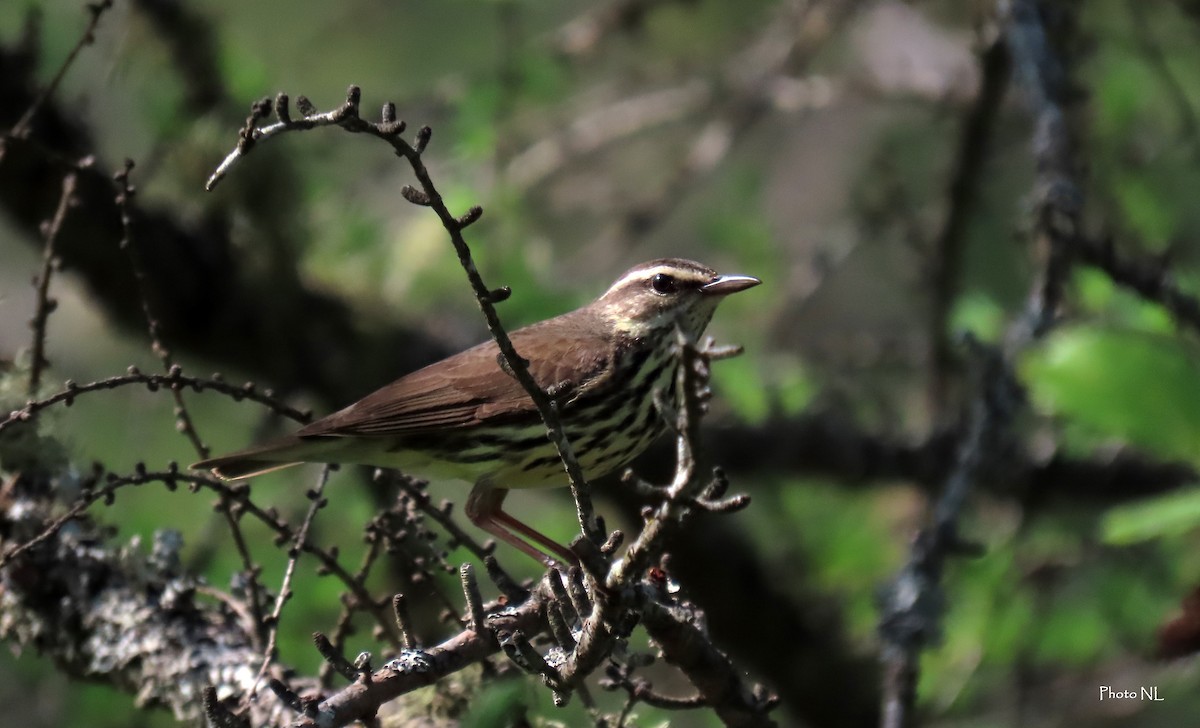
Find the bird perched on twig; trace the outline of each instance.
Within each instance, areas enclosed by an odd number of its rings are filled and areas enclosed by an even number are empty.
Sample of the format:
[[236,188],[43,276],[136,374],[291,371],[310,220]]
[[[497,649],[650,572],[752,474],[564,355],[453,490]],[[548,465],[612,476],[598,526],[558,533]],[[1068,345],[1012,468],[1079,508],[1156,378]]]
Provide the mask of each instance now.
[[[577,560],[569,550],[501,510],[508,489],[566,485],[564,467],[533,401],[517,380],[501,367],[497,343],[489,341],[402,377],[349,406],[303,427],[293,434],[193,465],[227,479],[239,479],[306,462],[339,462],[393,468],[430,478],[463,480],[474,484],[464,511],[474,524],[544,563],[550,553],[569,563]],[[718,274],[706,266],[685,259],[658,259],[628,269],[600,298],[571,312],[513,331],[509,336],[517,352],[528,361],[529,374],[557,401],[566,436],[587,479],[599,478],[626,465],[647,448],[668,426],[655,405],[656,391],[674,401],[678,360],[674,353],[678,332],[695,341],[703,332],[723,297],[761,283],[756,277]]]

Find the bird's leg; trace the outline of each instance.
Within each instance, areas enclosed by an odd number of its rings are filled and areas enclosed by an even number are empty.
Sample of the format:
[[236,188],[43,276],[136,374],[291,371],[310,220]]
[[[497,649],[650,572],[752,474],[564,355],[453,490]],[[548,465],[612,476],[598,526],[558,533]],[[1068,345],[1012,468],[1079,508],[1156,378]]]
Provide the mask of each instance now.
[[[467,516],[476,526],[531,556],[540,563],[561,568],[565,565],[578,564],[578,558],[573,552],[503,511],[501,507],[508,490],[478,483],[468,497],[465,510]],[[546,551],[538,550],[529,540],[543,547]],[[529,541],[524,540],[516,534],[524,535]]]

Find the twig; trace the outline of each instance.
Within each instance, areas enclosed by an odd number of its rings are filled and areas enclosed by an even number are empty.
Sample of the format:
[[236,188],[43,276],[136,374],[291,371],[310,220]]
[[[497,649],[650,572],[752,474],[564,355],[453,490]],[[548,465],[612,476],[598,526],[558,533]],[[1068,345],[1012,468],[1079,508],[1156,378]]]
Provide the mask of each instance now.
[[[125,160],[125,167],[112,176],[118,187],[115,200],[121,219],[121,240],[118,246],[125,252],[138,288],[138,295],[150,340],[150,348],[162,363],[163,371],[170,375],[176,368],[174,356],[162,341],[161,327],[150,305],[150,292],[144,267],[133,237],[133,195],[137,193],[129,181],[133,169],[133,160]],[[257,575],[258,571],[246,542],[246,536],[241,533],[241,525],[226,500],[220,510],[241,560],[242,571],[245,575],[247,595],[250,599],[250,610],[254,617],[254,638],[262,642],[265,625]],[[184,434],[199,458],[209,457],[209,448],[200,437],[180,387],[171,386],[170,393],[175,402],[175,429]]]
[[[19,120],[8,133],[8,136],[22,138],[28,135],[35,117],[47,100],[57,89],[80,52],[87,46],[94,42],[96,29],[104,12],[112,7],[114,0],[102,0],[98,2],[89,3],[85,6],[90,15],[89,22],[78,40],[56,72],[50,83],[41,90]],[[0,143],[0,159],[3,159],[3,145]]]
[[290,407],[276,398],[271,390],[260,392],[254,383],[248,382],[240,386],[226,383],[220,375],[213,375],[209,380],[183,375],[181,367],[175,364],[167,374],[145,374],[136,367],[129,367],[126,374],[82,384],[68,380],[63,390],[39,400],[31,400],[22,408],[11,412],[8,417],[0,421],[0,432],[18,423],[29,421],[41,411],[60,403],[70,406],[78,396],[94,392],[113,389],[135,384],[144,385],[153,392],[162,387],[184,388],[188,387],[198,392],[210,390],[230,397],[237,401],[245,399],[264,405],[275,413],[302,423],[311,419],[311,412]]
[[606,672],[606,676],[598,682],[604,690],[624,690],[628,697],[616,724],[621,726],[636,703],[643,703],[664,710],[688,710],[705,707],[704,695],[698,694],[686,697],[675,697],[656,692],[648,680],[632,675],[635,668],[651,663],[652,658],[640,662],[633,660],[633,656],[623,665],[610,665]]
[[961,273],[966,231],[977,200],[987,154],[1009,77],[1009,52],[1002,38],[997,37],[990,42],[980,55],[981,81],[976,99],[963,123],[954,170],[949,187],[949,209],[930,256],[932,292],[929,323],[930,353],[929,391],[933,411],[938,414],[943,410],[953,361],[953,351],[947,328],[952,305],[957,294]]
[[1054,323],[1075,252],[1072,243],[1079,232],[1084,195],[1082,187],[1075,181],[1074,145],[1066,113],[1067,79],[1063,65],[1048,36],[1042,15],[1051,9],[1046,0],[1008,0],[998,3],[1005,23],[1004,35],[1012,58],[1016,76],[1020,79],[1034,116],[1033,153],[1037,168],[1034,194],[1035,206],[1034,238],[1044,255],[1040,284],[1031,296],[1023,324],[1012,332],[1009,348],[1020,348],[1028,339],[1042,336]]
[[[419,510],[440,525],[450,535],[451,545],[460,544],[482,561],[494,554],[495,542],[480,543],[475,537],[460,526],[451,516],[451,506],[448,502],[439,507],[434,505],[428,493],[414,485],[411,479],[401,474],[398,478],[393,471],[378,470],[376,475],[377,480],[385,475],[392,475],[391,481],[412,500]],[[515,581],[505,572],[501,571],[502,576],[499,580],[493,579],[499,585],[515,585]],[[522,597],[524,590],[505,591],[508,598],[518,599]],[[500,569],[498,563],[495,568]]]
[[958,532],[957,522],[968,493],[985,465],[994,462],[1002,436],[1021,401],[1021,392],[1000,352],[979,350],[979,355],[984,361],[979,377],[979,393],[973,403],[970,420],[956,457],[956,465],[949,477],[935,510],[932,524],[920,533],[913,545],[909,561],[884,593],[879,629],[884,645],[882,656],[885,670],[882,721],[883,728],[901,728],[912,725],[920,651],[939,638],[944,607],[944,598],[940,582],[945,560],[955,555],[978,555],[978,547],[963,540]]
[[[161,338],[160,325],[153,312],[150,302],[146,276],[133,236],[133,200],[136,190],[130,183],[130,176],[134,166],[133,160],[126,159],[122,170],[112,175],[119,188],[115,200],[120,213],[122,232],[119,248],[125,252],[138,287],[141,307],[150,339],[152,352],[162,361],[164,371],[169,374],[175,364],[171,351],[165,346]],[[181,388],[171,387],[170,391],[175,402],[176,427],[191,443],[199,458],[204,459],[209,455],[209,449],[202,441],[186,406]]]
[[393,596],[391,603],[396,625],[399,632],[403,648],[407,650],[417,649],[420,643],[412,626],[412,622],[405,596],[398,593]]
[[[48,317],[58,303],[49,297],[49,286],[53,272],[57,266],[55,246],[68,210],[73,204],[78,177],[77,170],[73,169],[64,175],[60,198],[52,219],[42,225],[45,239],[41,272],[35,280],[36,286],[36,306],[34,315],[30,322],[33,333],[28,391],[30,396],[35,396],[40,386],[43,369],[48,363],[45,357],[45,348]],[[88,159],[80,163],[80,167],[89,166],[92,162]]]
[[255,687],[250,694],[250,699],[254,700],[257,694],[257,687],[276,655],[279,622],[284,604],[292,597],[291,584],[303,545],[306,543],[309,530],[317,511],[329,503],[322,495],[332,470],[331,466],[325,465],[321,470],[317,486],[307,493],[310,505],[300,527],[296,532],[292,545],[288,553],[288,559],[283,578],[271,613],[268,617],[268,637],[261,664],[254,682]]
[[713,643],[701,627],[702,623],[686,610],[678,610],[650,601],[642,612],[647,633],[662,647],[666,660],[682,669],[699,692],[707,706],[713,709],[726,726],[741,728],[767,728],[776,724],[768,716],[779,700],[760,685],[749,689],[744,682],[745,677]]
[[[362,605],[356,600],[343,600],[343,606],[329,639],[334,648],[340,652],[344,647],[345,639],[353,630],[353,617],[360,611],[365,611],[368,605]],[[358,569],[354,574],[354,579],[360,583],[365,583],[383,547],[383,539],[373,538],[368,540],[368,546]],[[327,659],[323,664],[318,677],[324,687],[328,687],[335,666]],[[402,629],[399,636],[401,646],[408,647],[407,638]]]
[[920,652],[939,637],[945,602],[941,582],[944,563],[952,556],[978,553],[979,547],[962,539],[956,526],[967,495],[988,464],[998,462],[1011,421],[1022,402],[1023,391],[1011,373],[1010,358],[1053,326],[1072,261],[1083,194],[1073,175],[1072,146],[1063,105],[1066,85],[1065,72],[1049,41],[1041,14],[1046,8],[1042,0],[1015,0],[998,4],[1005,15],[1004,36],[1017,73],[1027,91],[1035,114],[1034,155],[1037,162],[1035,236],[1045,255],[1039,280],[1035,284],[1024,316],[1010,325],[1002,352],[976,346],[976,356],[981,362],[979,379],[962,440],[958,443],[955,463],[936,506],[931,523],[914,541],[909,560],[883,594],[879,630],[884,645],[880,655],[884,665],[882,728],[906,728],[913,725]]
[[[117,490],[125,486],[161,482],[172,489],[179,483],[188,483],[193,490],[204,489],[211,490],[221,498],[216,507],[231,509],[235,518],[248,513],[273,531],[279,543],[294,542],[301,550],[314,556],[321,564],[324,570],[336,576],[375,619],[390,642],[399,648],[399,638],[396,627],[382,603],[372,598],[361,579],[357,578],[342,565],[333,551],[324,549],[307,539],[297,541],[295,531],[278,517],[273,510],[262,509],[248,497],[248,490],[244,485],[232,484],[201,474],[180,471],[174,462],[164,471],[149,471],[140,462],[134,474],[123,476],[108,474],[101,489],[85,489],[67,512],[53,521],[35,537],[8,551],[0,558],[0,569],[38,545],[46,541],[100,499],[111,504]],[[91,477],[97,482],[104,473],[100,468]]]
[[483,633],[487,631],[485,619],[486,615],[481,594],[471,564],[465,562],[460,568],[460,578],[467,610],[467,624],[472,630]]
[[[127,158],[122,169],[113,176],[118,188],[115,201],[120,214],[122,233],[119,248],[125,252],[138,289],[140,304],[151,343],[151,350],[161,361],[165,372],[169,375],[175,370],[176,365],[171,352],[162,341],[159,323],[150,304],[150,294],[146,274],[134,239],[133,200],[136,190],[129,182],[135,162]],[[254,562],[240,524],[226,501],[219,510],[232,536],[242,564],[247,583],[246,588],[255,625],[254,637],[260,642],[265,639],[262,630],[267,628],[263,618],[260,586],[257,580],[258,568]],[[169,387],[175,405],[176,429],[186,436],[200,460],[208,456],[210,450],[203,442],[187,407],[181,387]]]
[[555,34],[554,49],[561,57],[574,59],[592,54],[604,39],[618,33],[633,33],[640,29],[648,15],[660,6],[683,0],[610,0],[603,5],[593,6],[561,27]]
[[[169,375],[178,371],[173,355],[162,341],[161,327],[150,303],[150,288],[133,233],[133,196],[137,192],[129,181],[133,170],[133,160],[125,160],[125,167],[112,176],[116,184],[116,206],[121,216],[121,239],[117,246],[125,252],[138,289],[138,295],[147,332],[150,336],[150,349],[162,363],[163,371]],[[263,617],[262,590],[258,581],[258,569],[253,560],[239,521],[227,500],[223,500],[220,510],[241,560],[242,570],[246,579],[246,590],[254,620],[254,638],[260,643],[264,641],[263,631],[266,626]],[[204,444],[188,409],[181,387],[173,386],[168,388],[175,403],[175,428],[186,437],[198,457],[202,459],[209,456],[209,447]],[[274,640],[274,632],[269,637]]]

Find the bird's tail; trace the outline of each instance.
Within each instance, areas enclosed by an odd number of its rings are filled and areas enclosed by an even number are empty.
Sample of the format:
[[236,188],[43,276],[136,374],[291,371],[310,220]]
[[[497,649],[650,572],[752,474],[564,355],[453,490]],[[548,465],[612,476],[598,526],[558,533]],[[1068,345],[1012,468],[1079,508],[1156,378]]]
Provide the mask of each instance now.
[[317,443],[294,436],[287,436],[223,456],[204,460],[191,465],[191,469],[208,470],[223,480],[234,480],[252,477],[303,463],[312,460],[321,460],[314,450],[318,450]]

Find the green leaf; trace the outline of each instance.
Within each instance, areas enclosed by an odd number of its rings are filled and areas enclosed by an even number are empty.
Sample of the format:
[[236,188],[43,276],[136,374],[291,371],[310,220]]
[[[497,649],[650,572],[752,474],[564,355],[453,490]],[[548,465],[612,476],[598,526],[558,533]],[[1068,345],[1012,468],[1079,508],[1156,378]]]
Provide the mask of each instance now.
[[1200,526],[1200,489],[1173,493],[1137,503],[1114,507],[1105,514],[1101,523],[1101,537],[1107,544],[1125,545],[1162,537],[1181,535]]
[[462,722],[463,728],[489,728],[493,726],[503,726],[514,725],[525,713],[527,708],[528,684],[517,680],[495,682],[471,700],[468,714]]
[[1099,313],[1107,320],[1142,331],[1170,334],[1176,330],[1171,314],[1159,303],[1144,299],[1132,292],[1117,286],[1105,272],[1092,268],[1078,267],[1072,273],[1071,280],[1074,298],[1082,310]]
[[1113,189],[1126,222],[1138,236],[1142,244],[1153,250],[1164,250],[1176,234],[1178,219],[1169,199],[1164,193],[1162,180],[1150,180],[1141,170],[1132,171],[1115,176]]
[[991,342],[998,341],[1002,335],[1004,329],[1005,313],[1003,308],[994,298],[981,292],[972,292],[962,295],[955,303],[950,318],[950,330],[955,331],[969,331],[978,339]]
[[1059,416],[1084,433],[1101,438],[1118,438],[1170,457],[1200,461],[1200,368],[1193,349],[1181,341],[1152,334],[1080,327],[1064,330],[1049,338],[1040,349],[1030,352],[1021,363],[1021,372],[1036,407]]
[[745,356],[741,356],[718,362],[713,369],[713,379],[722,397],[747,423],[764,423],[770,414],[771,404],[767,391],[762,385],[762,379],[752,358]]

